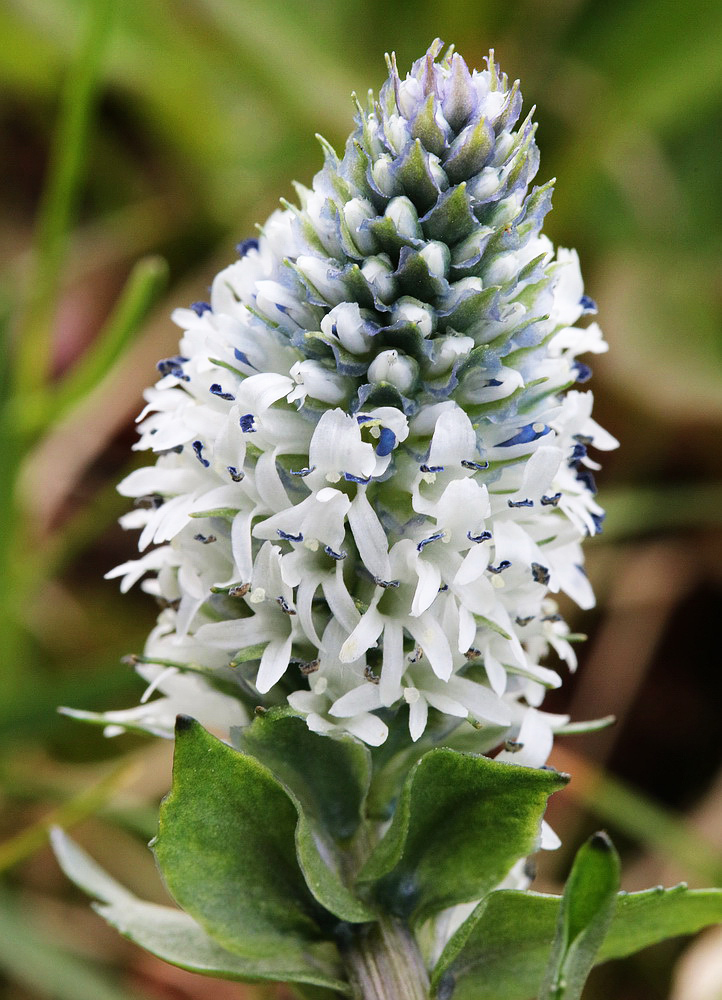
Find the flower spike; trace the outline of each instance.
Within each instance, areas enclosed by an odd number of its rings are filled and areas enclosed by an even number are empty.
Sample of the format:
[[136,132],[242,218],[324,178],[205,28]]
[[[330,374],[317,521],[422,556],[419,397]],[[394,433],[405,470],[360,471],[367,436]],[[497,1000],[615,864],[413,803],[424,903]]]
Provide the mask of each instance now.
[[[553,730],[568,721],[538,711],[546,689],[560,684],[559,674],[540,663],[551,649],[573,669],[575,657],[552,595],[564,591],[584,608],[594,597],[583,570],[580,542],[600,529],[603,512],[595,500],[588,446],[604,450],[617,443],[591,417],[592,395],[572,387],[590,374],[577,355],[607,350],[597,324],[576,325],[594,306],[584,292],[576,252],[555,248],[541,230],[553,186],[529,187],[540,165],[532,113],[522,120],[519,81],[510,84],[489,53],[486,69],[470,71],[460,56],[437,39],[403,79],[391,54],[388,80],[366,109],[356,100],[355,128],[341,157],[320,137],[325,163],[309,188],[297,187],[299,206],[283,203],[253,238],[239,243],[239,259],[215,277],[209,303],[173,313],[183,331],[178,356],[160,365],[161,380],[146,395],[139,447],[157,453],[156,465],[132,473],[119,487],[125,496],[160,500],[125,517],[127,527],[142,527],[141,548],[157,547],[110,573],[131,582],[148,573],[143,587],[165,603],[139,669],[166,697],[122,716],[140,726],[151,712],[154,733],[180,709],[226,730],[242,719],[250,690],[256,703],[288,702],[317,731],[344,730],[373,745],[385,741],[390,726],[407,726],[412,740],[421,738],[432,710],[478,729],[480,750],[507,741],[500,758],[538,767],[545,762]],[[214,689],[214,677],[227,689],[237,677],[237,700]],[[160,675],[165,661],[196,665]]]

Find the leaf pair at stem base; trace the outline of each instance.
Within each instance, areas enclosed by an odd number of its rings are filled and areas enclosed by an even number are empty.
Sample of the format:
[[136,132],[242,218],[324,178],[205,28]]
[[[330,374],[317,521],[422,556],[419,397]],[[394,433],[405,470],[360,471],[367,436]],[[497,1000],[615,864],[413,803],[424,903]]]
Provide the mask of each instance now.
[[383,951],[404,950],[406,965],[392,972],[423,996],[427,972],[412,935],[449,905],[481,899],[478,906],[449,942],[431,974],[430,995],[442,1000],[526,1000],[534,993],[542,1000],[578,1000],[592,964],[722,919],[722,889],[692,892],[683,888],[617,896],[619,869],[616,853],[605,835],[597,835],[580,850],[563,898],[495,888],[516,862],[536,849],[540,824],[548,796],[566,783],[565,776],[441,748],[428,751],[411,768],[383,838],[366,815],[366,802],[374,777],[370,750],[352,738],[324,736],[310,732],[302,720],[285,709],[265,713],[237,735],[237,749],[222,743],[186,716],[179,719],[172,791],[161,807],[160,830],[152,845],[169,891],[185,912],[139,901],[105,874],[58,830],[53,842],[66,873],[96,899],[99,912],[122,933],[169,962],[207,975],[240,980],[279,980],[293,983],[309,997],[355,996],[360,1000],[391,998],[399,983],[364,986],[364,975],[383,979]]

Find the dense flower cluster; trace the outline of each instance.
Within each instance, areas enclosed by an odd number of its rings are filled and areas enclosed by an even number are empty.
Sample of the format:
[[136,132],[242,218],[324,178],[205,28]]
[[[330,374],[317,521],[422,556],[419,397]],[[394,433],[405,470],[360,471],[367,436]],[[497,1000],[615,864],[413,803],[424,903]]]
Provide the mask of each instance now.
[[616,442],[591,419],[592,395],[570,387],[590,374],[577,355],[607,349],[597,324],[574,325],[595,306],[584,294],[576,252],[554,248],[540,230],[551,200],[551,185],[528,190],[539,164],[531,115],[519,124],[522,96],[489,58],[487,70],[470,72],[460,56],[435,44],[402,80],[393,62],[378,101],[361,108],[342,159],[324,143],[325,164],[309,189],[298,187],[300,207],[288,205],[271,215],[258,237],[239,245],[240,259],[215,277],[209,302],[176,311],[173,318],[184,331],[178,355],[158,364],[162,379],[148,392],[138,447],[157,453],[157,464],[132,473],[119,488],[139,505],[123,522],[140,530],[141,558],[113,570],[126,588],[148,573],[144,587],[165,606],[139,669],[165,697],[107,719],[164,732],[179,708],[222,728],[244,719],[244,703],[288,701],[319,732],[338,727],[375,746],[385,741],[391,718],[401,718],[415,741],[427,726],[429,709],[502,733],[519,763],[544,764],[557,718],[538,711],[546,689],[560,684],[558,673],[541,663],[551,647],[573,669],[574,654],[552,595],[562,590],[587,609],[594,597],[582,567],[581,540],[599,530],[603,512],[596,503],[588,447],[613,448]]

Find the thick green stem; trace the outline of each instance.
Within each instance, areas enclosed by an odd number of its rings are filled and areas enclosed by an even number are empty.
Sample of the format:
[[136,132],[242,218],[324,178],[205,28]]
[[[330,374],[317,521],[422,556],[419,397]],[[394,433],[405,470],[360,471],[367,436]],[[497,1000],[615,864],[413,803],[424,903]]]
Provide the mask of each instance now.
[[418,947],[410,930],[398,920],[384,915],[377,923],[355,926],[340,945],[355,1000],[429,1000],[429,979]]

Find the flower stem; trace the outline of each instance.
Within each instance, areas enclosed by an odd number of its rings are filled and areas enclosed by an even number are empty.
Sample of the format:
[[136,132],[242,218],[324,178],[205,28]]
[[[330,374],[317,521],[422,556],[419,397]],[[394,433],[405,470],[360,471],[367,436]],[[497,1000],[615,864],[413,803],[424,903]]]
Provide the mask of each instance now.
[[429,1000],[429,980],[422,958],[411,931],[400,921],[385,915],[376,923],[355,926],[340,946],[353,992],[353,1000],[400,1000]]

